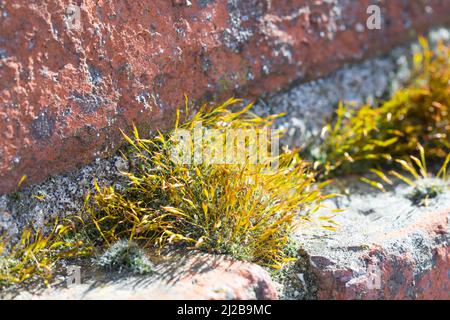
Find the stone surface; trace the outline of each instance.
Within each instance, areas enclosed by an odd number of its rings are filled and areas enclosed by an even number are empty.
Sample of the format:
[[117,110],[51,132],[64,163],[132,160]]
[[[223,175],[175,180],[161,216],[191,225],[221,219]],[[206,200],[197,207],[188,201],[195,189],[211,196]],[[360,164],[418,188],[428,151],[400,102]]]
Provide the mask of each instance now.
[[26,174],[30,183],[38,182],[53,174],[66,171],[112,153],[122,140],[117,128],[129,128],[132,122],[148,129],[165,129],[183,100],[183,95],[188,94],[193,101],[218,100],[234,94],[251,98],[279,90],[295,82],[318,78],[347,63],[383,52],[415,36],[432,25],[449,23],[450,2],[441,0],[413,1],[379,1],[383,16],[382,30],[366,30],[368,1],[328,0],[309,1],[263,0],[241,1],[232,0],[190,1],[147,0],[143,1],[77,1],[81,10],[80,26],[72,21],[76,10],[68,6],[69,0],[32,1],[28,0],[5,1],[0,0],[0,193],[12,191],[21,177]]
[[78,285],[73,285],[68,288],[65,282],[52,288],[31,293],[23,291],[3,298],[8,299],[27,299],[94,300],[115,299],[144,300],[148,299],[157,300],[228,300],[232,299],[259,300],[270,300],[277,299],[277,292],[267,272],[262,268],[253,264],[241,262],[218,256],[203,254],[187,254],[182,256],[177,255],[157,264],[155,270],[155,274],[151,276],[136,276],[98,273],[87,275],[83,273],[85,269],[82,268],[82,283]]
[[398,187],[395,191],[385,194],[371,192],[361,185],[360,190],[346,199],[340,200],[335,206],[349,209],[335,218],[340,225],[337,232],[298,231],[297,238],[302,244],[301,257],[306,263],[303,269],[299,271],[303,276],[304,282],[290,289],[292,299],[296,296],[291,293],[296,289],[299,296],[323,299],[450,299],[450,191],[433,200],[428,207],[416,207],[405,197],[411,190],[407,187]]

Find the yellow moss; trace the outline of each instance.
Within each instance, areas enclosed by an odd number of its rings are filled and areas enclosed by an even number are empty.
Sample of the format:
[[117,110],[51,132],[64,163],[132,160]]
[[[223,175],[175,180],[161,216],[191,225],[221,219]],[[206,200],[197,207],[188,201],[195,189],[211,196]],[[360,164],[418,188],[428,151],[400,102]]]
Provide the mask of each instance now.
[[[133,148],[130,157],[137,159],[136,170],[126,174],[129,179],[129,188],[120,192],[111,187],[98,188],[93,198],[95,205],[90,208],[91,221],[104,241],[109,244],[121,239],[137,240],[161,249],[172,243],[209,252],[229,254],[235,257],[278,267],[289,259],[282,253],[292,231],[300,222],[308,219],[321,206],[321,202],[325,197],[320,190],[322,186],[314,184],[314,174],[307,163],[298,157],[298,153],[286,150],[277,157],[279,168],[272,169],[270,160],[262,163],[224,164],[194,163],[186,165],[177,164],[171,156],[171,148],[175,143],[170,132],[149,140],[141,139],[136,128],[132,137],[125,137]],[[213,108],[204,107],[189,120],[180,126],[178,119],[174,129],[193,129],[196,123],[201,122],[204,128],[217,130],[222,137],[227,134],[225,128],[249,128],[260,130],[271,126],[274,117],[260,118],[248,112],[250,106],[236,112],[230,111],[239,100],[230,99],[220,106]],[[332,228],[332,220],[323,221],[325,227]]]
[[435,52],[431,51],[425,39],[421,38],[422,50],[414,56],[414,72],[409,84],[395,93],[391,99],[377,106],[365,105],[358,109],[352,109],[340,104],[336,114],[336,120],[325,128],[326,136],[315,159],[322,168],[323,176],[330,176],[346,174],[365,173],[369,168],[382,165],[391,164],[393,158],[400,158],[417,153],[416,147],[418,143],[423,145],[431,159],[444,158],[450,150],[450,48],[440,44]]

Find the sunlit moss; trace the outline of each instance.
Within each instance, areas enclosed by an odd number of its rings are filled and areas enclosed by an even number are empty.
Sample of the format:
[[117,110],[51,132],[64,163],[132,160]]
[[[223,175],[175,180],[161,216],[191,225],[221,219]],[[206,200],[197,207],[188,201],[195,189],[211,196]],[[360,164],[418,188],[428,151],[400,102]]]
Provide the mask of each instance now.
[[376,181],[366,178],[362,178],[363,181],[383,191],[385,190],[385,184],[392,185],[394,179],[398,179],[411,187],[412,189],[407,196],[415,205],[422,206],[427,206],[432,199],[436,198],[450,188],[449,177],[447,171],[450,161],[450,152],[446,157],[438,172],[435,174],[431,171],[427,162],[425,149],[419,144],[417,147],[418,157],[411,155],[407,160],[401,159],[395,159],[395,163],[400,169],[391,169],[386,175],[381,171],[376,171],[372,170],[378,177],[380,181]]
[[368,169],[392,164],[392,159],[417,154],[416,146],[419,142],[427,151],[431,159],[444,158],[450,150],[450,48],[440,44],[435,51],[431,51],[425,39],[421,38],[422,50],[414,55],[414,62],[413,75],[407,85],[395,93],[391,99],[378,105],[365,105],[357,109],[348,107],[341,103],[338,109],[335,121],[326,126],[323,131],[324,141],[312,154],[317,166],[321,168],[322,175],[326,177],[339,175],[367,173]]
[[[323,129],[323,143],[317,148],[303,153],[313,156],[314,166],[301,158],[297,150],[282,149],[280,154],[257,164],[218,164],[204,163],[180,164],[174,161],[171,153],[176,142],[172,139],[174,130],[182,129],[191,130],[199,120],[205,128],[218,130],[220,136],[226,135],[226,128],[263,130],[270,127],[276,116],[261,118],[251,114],[249,106],[239,110],[236,99],[231,99],[216,107],[204,107],[190,118],[182,120],[178,116],[173,130],[149,139],[142,139],[135,127],[132,135],[124,135],[130,146],[126,156],[132,165],[130,171],[125,173],[129,183],[118,190],[111,186],[96,186],[96,191],[86,199],[84,213],[80,218],[60,224],[56,221],[54,229],[47,233],[26,229],[19,244],[7,248],[7,238],[0,242],[0,287],[35,279],[51,280],[59,260],[76,256],[92,256],[94,252],[105,252],[98,261],[112,268],[123,266],[151,271],[151,267],[140,248],[144,247],[160,249],[175,246],[221,254],[279,268],[295,256],[295,250],[288,250],[292,230],[315,218],[328,230],[336,229],[332,216],[322,217],[314,215],[325,199],[333,196],[322,193],[325,183],[316,183],[316,177],[323,181],[340,175],[372,173],[378,181],[363,177],[364,181],[382,190],[398,178],[413,187],[409,197],[416,205],[425,205],[449,186],[447,170],[450,159],[450,48],[440,45],[434,53],[430,50],[425,40],[421,39],[422,51],[414,56],[414,72],[410,82],[388,101],[374,106],[365,105],[355,110],[342,104],[338,108],[335,120]],[[437,175],[431,175],[425,160],[425,149],[430,162],[445,162]],[[272,163],[276,160],[279,166],[274,169]]]

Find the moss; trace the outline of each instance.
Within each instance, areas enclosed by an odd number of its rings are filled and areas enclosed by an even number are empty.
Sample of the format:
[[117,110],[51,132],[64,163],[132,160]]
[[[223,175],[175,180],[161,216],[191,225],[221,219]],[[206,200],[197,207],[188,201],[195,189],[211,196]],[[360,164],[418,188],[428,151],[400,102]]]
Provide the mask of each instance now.
[[0,241],[0,288],[13,284],[42,280],[47,284],[53,277],[53,271],[60,260],[75,257],[86,256],[90,254],[92,247],[81,241],[74,241],[70,234],[74,232],[73,225],[69,224],[60,223],[56,221],[53,228],[46,234],[40,230],[34,230],[30,228],[25,229],[19,242],[11,247],[7,249],[7,240]]
[[[314,183],[314,173],[306,162],[299,157],[297,152],[286,150],[278,156],[256,163],[247,162],[223,164],[203,162],[199,163],[179,164],[173,158],[173,147],[178,144],[173,138],[174,130],[193,130],[199,121],[205,129],[215,130],[217,137],[225,138],[228,132],[225,128],[236,130],[249,128],[260,133],[271,126],[274,117],[261,118],[249,113],[250,106],[235,112],[231,111],[240,101],[231,99],[213,108],[205,106],[180,127],[178,119],[173,130],[152,139],[142,139],[135,127],[132,137],[124,135],[134,150],[131,155],[134,159],[134,171],[126,173],[130,186],[121,192],[111,187],[97,187],[97,192],[92,197],[93,205],[90,209],[90,219],[85,223],[94,225],[100,236],[107,245],[123,238],[136,240],[150,247],[164,248],[173,244],[212,253],[227,254],[236,258],[278,267],[290,259],[283,253],[290,234],[299,223],[307,221],[321,205],[321,201],[326,198],[320,191],[323,185]],[[332,219],[323,219],[324,227],[333,229]],[[271,166],[275,159],[280,165],[274,170]]]
[[416,184],[408,195],[408,197],[415,205],[422,206],[427,206],[429,201],[436,198],[444,192],[449,186],[447,182],[437,179],[427,178],[429,179],[423,179],[416,181]]
[[282,300],[316,299],[316,294],[317,288],[315,278],[310,270],[309,256],[301,249],[302,244],[297,240],[291,239],[285,249],[286,255],[298,258],[292,260],[280,269],[276,270],[268,270],[272,278],[276,283],[280,284],[279,291],[280,296]]
[[[431,200],[436,198],[450,188],[449,178],[447,172],[450,161],[450,152],[447,156],[439,170],[435,175],[429,170],[424,147],[419,144],[417,147],[419,157],[411,155],[408,160],[396,159],[395,163],[400,167],[400,171],[393,169],[389,171],[388,175],[399,180],[404,182],[409,185],[412,189],[407,196],[415,205],[422,206],[427,206]],[[366,182],[375,186],[377,185],[381,185],[380,189],[384,190],[383,182],[392,185],[393,181],[381,171],[375,171],[382,182],[377,182],[365,179]]]
[[[450,48],[440,45],[435,53],[422,38],[422,51],[414,57],[414,75],[408,85],[399,91],[389,100],[374,106],[368,105],[353,109],[341,104],[337,111],[335,120],[324,128],[323,143],[318,149],[302,151],[314,160],[312,164],[302,158],[298,150],[280,149],[279,155],[270,157],[261,162],[251,164],[246,157],[242,163],[199,163],[181,164],[173,160],[173,150],[178,144],[173,135],[177,130],[193,130],[196,123],[201,122],[204,128],[216,131],[222,139],[227,135],[227,129],[252,129],[259,133],[271,128],[275,116],[260,118],[250,112],[251,104],[243,109],[238,108],[239,100],[231,99],[218,106],[200,108],[199,112],[189,117],[187,108],[183,125],[179,113],[173,130],[149,139],[141,138],[136,127],[131,135],[123,134],[130,146],[122,151],[133,166],[125,174],[129,183],[118,190],[110,186],[96,186],[96,191],[87,197],[83,217],[73,217],[61,224],[57,221],[51,231],[45,234],[39,230],[25,229],[20,242],[9,248],[7,238],[0,242],[0,286],[40,279],[47,283],[53,277],[53,271],[61,259],[90,255],[97,251],[105,251],[96,263],[111,270],[127,270],[141,274],[151,272],[153,268],[144,251],[147,247],[160,249],[176,246],[213,253],[224,254],[274,268],[273,276],[281,281],[305,281],[296,277],[298,272],[302,272],[308,268],[302,259],[297,260],[299,243],[291,242],[290,237],[294,229],[316,218],[326,230],[335,230],[333,218],[314,215],[324,200],[335,195],[327,195],[321,190],[327,184],[315,181],[350,174],[364,175],[370,172],[379,182],[364,176],[363,180],[384,191],[396,178],[412,186],[408,196],[416,205],[425,205],[449,187],[447,170],[450,160]],[[442,167],[436,175],[431,174],[425,158],[425,150],[431,163],[441,163]],[[275,168],[271,167],[274,161],[280,164]]]

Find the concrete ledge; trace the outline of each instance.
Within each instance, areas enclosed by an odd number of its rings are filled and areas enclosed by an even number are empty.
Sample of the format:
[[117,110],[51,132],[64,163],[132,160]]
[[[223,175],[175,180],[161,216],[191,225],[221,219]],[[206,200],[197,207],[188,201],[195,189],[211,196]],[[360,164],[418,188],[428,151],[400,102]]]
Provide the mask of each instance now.
[[105,273],[82,268],[82,283],[68,287],[64,281],[52,288],[30,293],[26,291],[8,295],[3,299],[25,299],[90,300],[113,300],[117,299],[140,300],[200,300],[270,300],[277,299],[277,291],[267,272],[259,266],[222,257],[203,254],[193,254],[173,255],[158,263],[154,275],[143,277],[131,276],[124,274]]
[[305,282],[291,288],[291,292],[296,290],[299,296],[306,296],[321,299],[450,299],[450,192],[437,199],[427,208],[414,206],[404,196],[408,191],[408,187],[398,187],[397,191],[387,194],[356,193],[338,205],[350,208],[336,219],[341,225],[337,233],[300,231],[297,236],[302,243],[301,258],[305,259],[306,266],[300,272],[304,273]]

